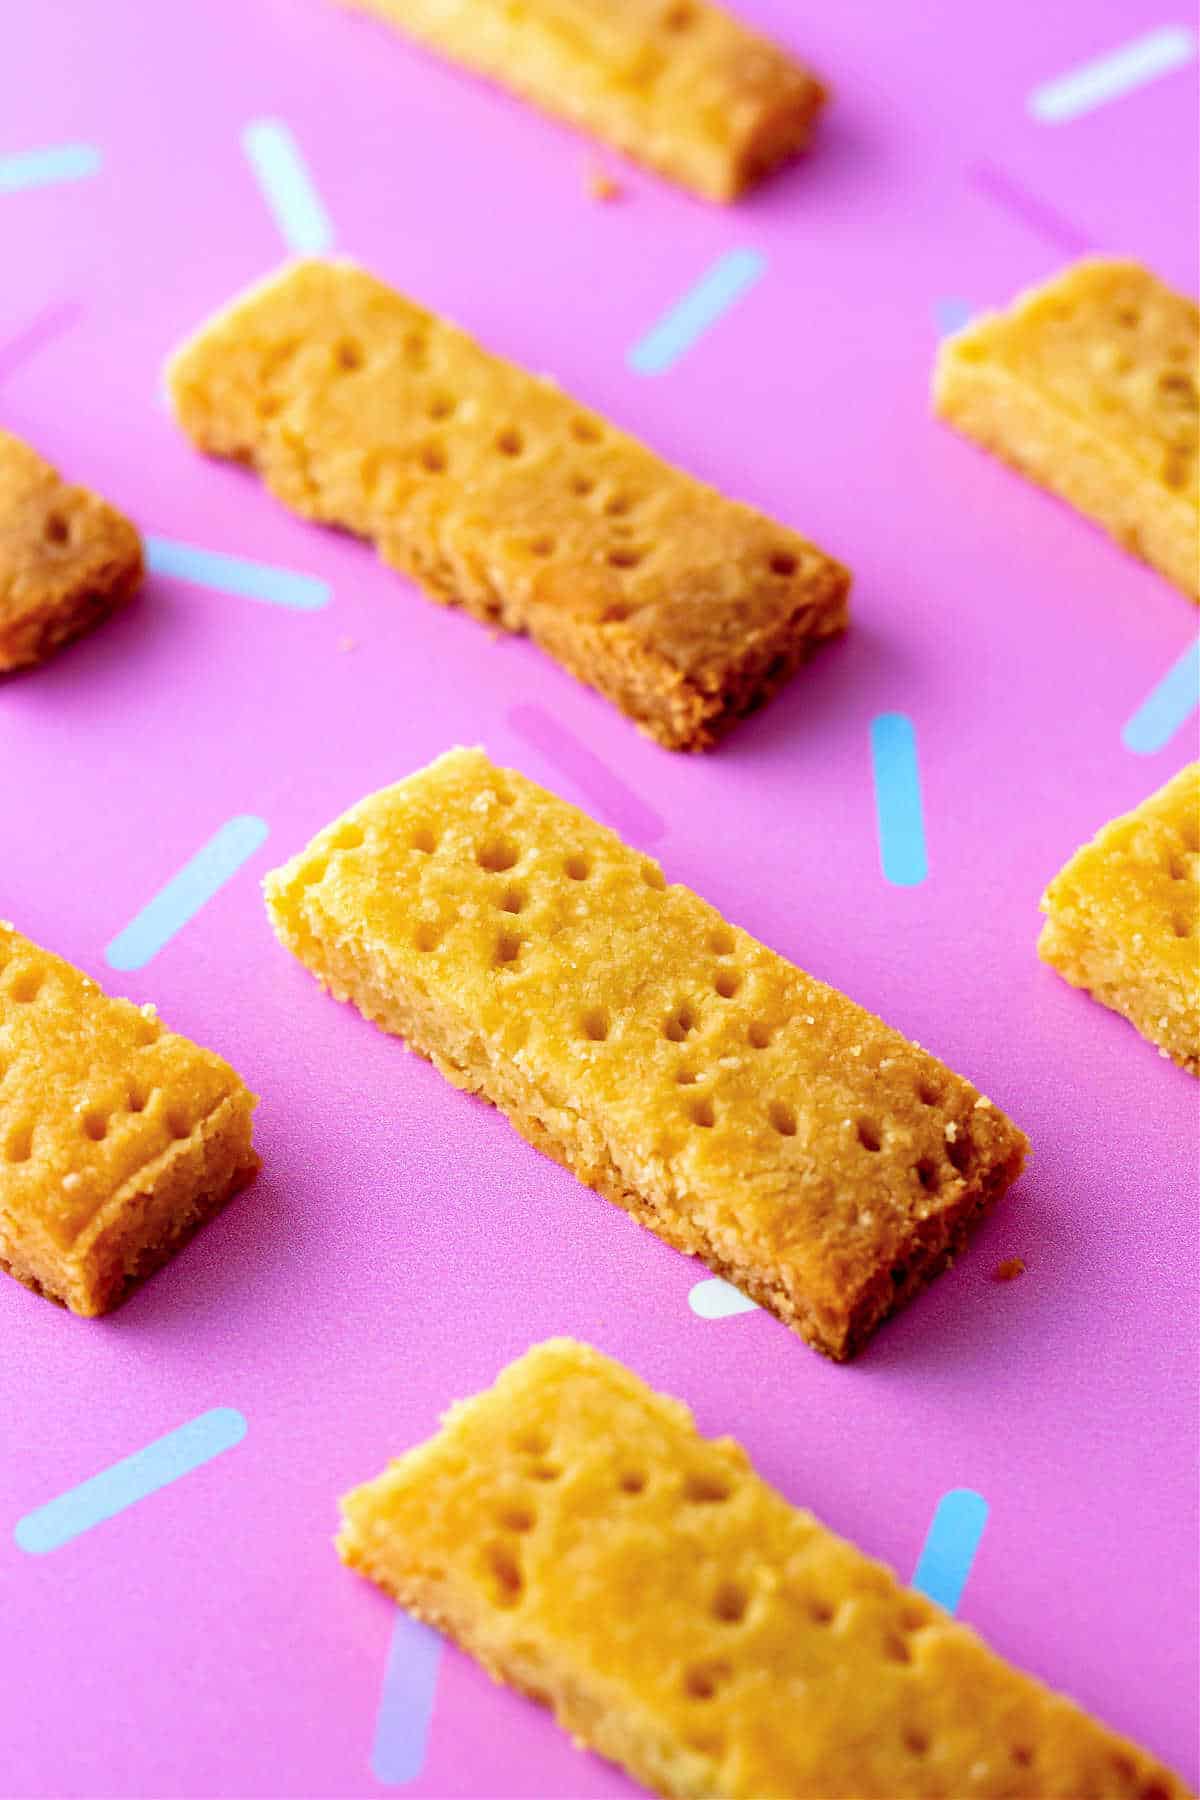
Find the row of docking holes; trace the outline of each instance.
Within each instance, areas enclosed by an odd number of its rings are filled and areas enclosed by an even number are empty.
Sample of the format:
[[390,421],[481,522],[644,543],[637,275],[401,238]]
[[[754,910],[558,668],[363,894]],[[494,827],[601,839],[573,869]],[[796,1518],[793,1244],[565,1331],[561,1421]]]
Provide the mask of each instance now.
[[[491,838],[478,848],[475,861],[487,872],[504,873],[519,860],[519,849],[510,839]],[[694,1008],[685,1000],[665,1019],[660,1030],[666,1039],[683,1044],[701,1022]],[[493,968],[512,968],[519,959],[524,940],[513,929],[502,928],[493,950]],[[592,1042],[605,1042],[611,1030],[611,1017],[605,1008],[586,1009],[579,1022],[583,1035]],[[798,1128],[796,1110],[785,1101],[775,1100],[768,1105],[768,1119],[773,1129],[782,1137],[795,1136]],[[876,1121],[862,1116],[855,1122],[857,1141],[868,1153],[879,1153],[883,1144],[883,1133]],[[690,1121],[702,1130],[714,1127],[717,1116],[711,1099],[698,1095],[687,1103]],[[743,980],[736,968],[719,968],[712,982],[715,994],[726,1001],[739,993]],[[500,911],[519,915],[527,902],[524,890],[516,883],[504,887],[497,902]],[[708,949],[722,959],[736,952],[736,940],[731,930],[717,926],[709,937]],[[589,857],[574,852],[564,859],[562,869],[568,880],[585,881],[593,871]],[[436,926],[423,921],[417,925],[413,943],[421,953],[436,950],[443,935]],[[966,1171],[970,1157],[970,1141],[964,1136],[946,1144],[946,1157],[960,1174]],[[930,1158],[922,1158],[913,1170],[921,1186],[932,1193],[939,1185],[938,1163]],[[772,1029],[763,1022],[752,1020],[746,1028],[746,1041],[753,1049],[765,1050],[772,1040]],[[410,836],[411,849],[432,855],[438,841],[429,827],[418,827]],[[943,1097],[927,1080],[919,1081],[916,1094],[923,1106],[936,1107]],[[700,1077],[686,1060],[678,1066],[674,1080],[681,1086],[695,1085]],[[665,885],[661,872],[650,863],[643,865],[643,876],[649,886],[660,889]]]
[[[730,1632],[730,1652],[688,1661],[680,1672],[685,1698],[701,1705],[714,1701],[737,1678],[737,1626],[753,1625],[756,1606],[775,1604],[772,1599],[756,1600],[747,1582],[721,1577],[705,1599],[705,1611],[717,1630]],[[526,1585],[520,1542],[537,1527],[536,1488],[529,1495],[504,1501],[495,1514],[496,1535],[484,1548],[484,1574],[492,1604],[503,1611],[517,1611],[525,1597]],[[674,1469],[665,1478],[670,1484],[669,1500],[675,1508],[722,1506],[736,1497],[737,1481],[723,1473],[687,1472],[680,1481]],[[902,1596],[880,1646],[883,1661],[907,1667],[915,1660],[910,1638],[937,1622]],[[550,1434],[536,1428],[519,1432],[511,1446],[523,1460],[522,1474],[532,1483],[548,1485],[559,1481],[566,1470],[555,1458]],[[614,1502],[620,1507],[645,1495],[660,1497],[664,1478],[631,1457],[615,1474]],[[802,1602],[813,1627],[835,1628],[841,1606],[855,1596],[843,1594],[834,1603],[811,1591]],[[928,1735],[909,1723],[903,1735],[904,1746],[913,1757],[925,1757],[932,1747]],[[721,1732],[715,1728],[696,1735],[692,1748],[719,1757],[725,1748]],[[1036,1751],[1019,1739],[1009,1746],[1010,1760],[1019,1767],[1031,1767]],[[1167,1800],[1147,1791],[1141,1800]]]
[[[476,848],[475,861],[486,873],[501,874],[513,869],[520,857],[520,849],[510,838],[492,837]],[[492,966],[498,969],[511,969],[518,961],[526,939],[507,925],[500,930],[493,949]],[[515,880],[504,886],[496,902],[498,910],[513,917],[520,915],[528,904],[528,890]],[[560,870],[569,882],[586,882],[595,871],[591,857],[575,851],[563,857]],[[435,952],[445,937],[443,928],[424,920],[415,927],[413,945],[421,953]],[[438,847],[438,838],[429,826],[416,826],[409,834],[409,848],[421,854],[432,855]],[[587,1014],[583,1027],[585,1034],[598,1041],[609,1035],[607,1016],[597,1011]],[[665,880],[656,866],[648,862],[642,865],[642,876],[647,886],[660,890],[666,887]],[[333,844],[334,848],[353,848],[363,840],[358,826],[344,828],[355,836],[338,835]]]
[[[33,1147],[33,1125],[24,1119],[9,1126],[0,1143],[0,1159],[11,1164],[21,1164],[31,1159]],[[43,976],[39,970],[23,968],[18,965],[8,979],[4,992],[9,1002],[22,1006],[34,1003],[43,987]],[[0,1089],[7,1073],[7,1062],[0,1048]]]
[[1197,902],[1200,898],[1200,881],[1192,863],[1200,849],[1200,823],[1189,818],[1182,821],[1177,848],[1165,847],[1154,831],[1145,830],[1135,833],[1122,848],[1135,862],[1151,869],[1158,869],[1179,892],[1172,894],[1168,903],[1170,928],[1176,939],[1192,938],[1196,930]]
[[[31,1161],[34,1144],[34,1125],[25,1119],[12,1124],[0,1144],[0,1158],[11,1165]],[[18,966],[4,989],[7,999],[17,1005],[34,1004],[46,985],[42,971]],[[109,1134],[114,1115],[102,1109],[85,1107],[79,1113],[81,1135],[92,1142],[101,1143]],[[156,1089],[133,1078],[128,1081],[123,1110],[134,1115],[143,1113],[150,1104]],[[190,1136],[193,1127],[190,1117],[182,1107],[169,1104],[163,1118],[171,1138],[180,1139]],[[142,1047],[157,1040],[159,1028],[149,1020],[136,1022],[135,1029]],[[0,1085],[7,1072],[5,1058],[0,1048]]]
[[[648,497],[622,488],[607,489],[585,468],[572,468],[566,476],[567,489],[576,498],[592,502],[607,521],[613,538],[623,539],[635,529],[631,517]],[[531,444],[527,433],[511,422],[495,431],[491,444],[498,458],[514,461],[525,455]],[[622,573],[641,567],[651,555],[650,545],[617,541],[605,552],[608,566]],[[450,450],[441,438],[431,438],[417,450],[417,460],[425,473],[441,476],[452,472]],[[446,388],[433,388],[426,402],[425,411],[431,422],[444,423],[455,417],[460,400]],[[582,447],[598,446],[605,440],[603,426],[582,413],[571,420],[569,430],[572,441]],[[780,546],[767,554],[766,565],[768,574],[786,580],[794,576],[799,565],[797,556],[789,549]],[[343,339],[334,350],[336,366],[345,372],[357,371],[365,362],[363,350],[353,339]],[[405,341],[408,360],[417,369],[423,368],[428,356],[427,340],[418,332],[411,332]],[[559,547],[553,535],[541,532],[530,539],[526,548],[539,558],[551,558]],[[600,622],[618,622],[628,616],[628,609],[618,602],[606,610]]]
[[[508,1608],[515,1607],[523,1597],[525,1584],[518,1557],[518,1546],[510,1540],[531,1532],[536,1524],[536,1509],[532,1499],[508,1501],[498,1512],[496,1522],[508,1541],[492,1544],[487,1554],[495,1604]],[[536,1428],[522,1431],[513,1439],[513,1448],[525,1459],[523,1472],[531,1482],[550,1485],[561,1479],[565,1468],[552,1456],[552,1441],[546,1432]],[[734,1497],[734,1483],[726,1476],[695,1472],[686,1475],[676,1498],[685,1506],[721,1505]],[[737,1623],[744,1617],[750,1600],[744,1589],[733,1583],[724,1583],[713,1599],[713,1615],[726,1623]],[[652,1486],[651,1473],[632,1458],[616,1475],[617,1494],[633,1497],[646,1493]]]
[[[22,1120],[11,1126],[4,1138],[0,1149],[4,1162],[21,1165],[33,1157],[35,1126],[27,1120]],[[81,1135],[92,1143],[102,1143],[108,1136],[118,1114],[95,1107],[83,1109],[78,1113]],[[141,1115],[151,1103],[157,1090],[132,1080],[127,1085],[123,1111],[126,1115]],[[189,1113],[181,1106],[167,1105],[163,1121],[170,1138],[180,1140],[189,1137],[193,1128]]]

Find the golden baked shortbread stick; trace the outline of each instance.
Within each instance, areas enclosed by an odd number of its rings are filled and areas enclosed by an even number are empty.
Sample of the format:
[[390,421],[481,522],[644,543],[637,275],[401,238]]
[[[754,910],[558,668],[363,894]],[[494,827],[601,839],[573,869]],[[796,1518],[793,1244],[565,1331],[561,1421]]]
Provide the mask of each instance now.
[[259,1163],[250,1143],[254,1098],[223,1059],[164,1028],[152,1009],[111,997],[73,966],[43,950],[6,924],[0,924],[0,1268],[80,1314],[97,1316],[118,1303],[128,1286],[161,1265],[208,1217],[252,1177]]
[[1200,1073],[1200,763],[1192,763],[1135,809],[1104,826],[1091,843],[1080,849],[1050,884],[1040,906],[1047,917],[1038,944],[1038,954],[1068,980],[1129,1020],[1164,1055],[1195,1075]]
[[66,484],[51,465],[20,439],[0,429],[0,674],[41,662],[69,640],[80,635],[133,595],[142,580],[143,568],[142,545],[136,529],[121,513],[86,489]]
[[677,1248],[702,1258],[831,1357],[850,1356],[884,1318],[947,1264],[973,1218],[1017,1176],[1027,1147],[1023,1134],[971,1085],[848,999],[764,947],[585,814],[474,750],[453,750],[419,773],[353,807],[264,885],[276,934],[331,991],[430,1058],[449,1080],[493,1101],[525,1137]]
[[424,45],[509,88],[547,112],[570,121],[713,202],[731,202],[773,168],[806,146],[827,94],[815,75],[784,50],[707,0],[524,0],[518,7],[509,0],[347,0],[350,5],[378,15]]
[[934,409],[950,423],[1074,506],[1194,598],[1200,598],[1200,494],[1197,393],[1200,382],[1200,314],[1194,301],[1175,292],[1136,263],[1088,258],[1018,298],[1006,312],[985,314],[941,344],[934,379]]
[[528,634],[578,678],[599,690],[664,746],[703,749],[778,688],[815,648],[846,625],[848,572],[795,533],[686,476],[540,378],[488,354],[468,337],[350,264],[313,261],[292,266],[231,305],[175,356],[168,371],[171,396],[180,425],[203,450],[253,463],[273,493],[296,512],[370,538],[385,562],[411,576],[436,600],[461,605],[491,625]]
[[451,1407],[438,1434],[345,1498],[338,1553],[412,1612],[457,1640],[493,1676],[552,1708],[560,1725],[654,1791],[685,1800],[970,1800],[1187,1800],[1185,1785],[1155,1759],[991,1652],[979,1638],[759,1479],[738,1442],[698,1436],[690,1411],[589,1347],[560,1338],[539,1345],[502,1372],[491,1390]]

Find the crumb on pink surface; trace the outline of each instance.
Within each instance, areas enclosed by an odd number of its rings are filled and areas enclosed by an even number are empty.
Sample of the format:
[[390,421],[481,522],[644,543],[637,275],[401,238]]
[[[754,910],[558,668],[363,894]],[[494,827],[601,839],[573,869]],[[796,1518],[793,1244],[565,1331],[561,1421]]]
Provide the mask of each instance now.
[[1026,1272],[1027,1266],[1023,1258],[1015,1256],[1003,1260],[995,1267],[992,1279],[998,1282],[1009,1282],[1018,1278]]
[[614,202],[624,196],[625,191],[621,183],[602,165],[595,163],[588,165],[586,173],[586,191],[590,199],[602,204]]

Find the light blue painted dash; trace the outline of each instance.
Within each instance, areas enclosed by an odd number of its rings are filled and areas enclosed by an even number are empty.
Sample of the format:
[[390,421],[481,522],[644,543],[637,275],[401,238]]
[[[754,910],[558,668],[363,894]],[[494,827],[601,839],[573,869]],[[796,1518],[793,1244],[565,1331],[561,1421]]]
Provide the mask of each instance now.
[[961,329],[969,320],[972,310],[970,303],[960,297],[947,296],[938,299],[934,305],[934,316],[938,331],[943,335],[948,335]]
[[950,1613],[956,1613],[982,1537],[989,1513],[989,1503],[978,1493],[969,1488],[948,1490],[939,1500],[912,1580],[912,1586]]
[[225,823],[165,885],[109,944],[104,955],[110,968],[124,972],[142,969],[181,930],[262,845],[270,832],[265,820],[252,815],[238,815]]
[[399,1785],[417,1778],[424,1767],[444,1640],[433,1629],[400,1610],[395,1619],[381,1692],[370,1764],[373,1775],[384,1784]]
[[729,1283],[720,1278],[709,1278],[696,1283],[690,1288],[688,1298],[691,1311],[698,1317],[708,1320],[722,1319],[752,1310],[758,1310],[757,1303]]
[[86,144],[64,144],[18,152],[0,156],[0,192],[13,191],[87,178],[97,172],[103,161],[98,147]]
[[1029,113],[1041,123],[1056,124],[1069,121],[1185,65],[1196,55],[1196,39],[1192,31],[1181,25],[1164,25],[1034,88],[1027,99]]
[[296,254],[316,255],[329,249],[333,241],[332,225],[314,185],[296,139],[289,127],[280,120],[264,119],[248,123],[242,134],[243,148],[267,204],[289,249]]
[[147,566],[154,572],[243,597],[302,610],[317,610],[327,605],[332,595],[329,584],[321,579],[253,560],[193,546],[176,541],[152,536],[145,540]]
[[1127,722],[1122,731],[1122,742],[1127,749],[1138,754],[1152,754],[1163,748],[1200,704],[1200,638],[1176,661]]
[[38,1556],[57,1549],[239,1444],[247,1432],[247,1423],[241,1411],[223,1407],[205,1412],[22,1517],[13,1530],[18,1548]]
[[682,296],[629,352],[629,366],[640,375],[655,375],[665,372],[761,278],[767,266],[766,258],[756,250],[742,248],[730,252],[719,259],[686,294]]
[[870,734],[881,863],[885,879],[897,886],[915,886],[927,879],[928,865],[922,801],[914,727],[911,720],[902,713],[883,713],[872,719]]

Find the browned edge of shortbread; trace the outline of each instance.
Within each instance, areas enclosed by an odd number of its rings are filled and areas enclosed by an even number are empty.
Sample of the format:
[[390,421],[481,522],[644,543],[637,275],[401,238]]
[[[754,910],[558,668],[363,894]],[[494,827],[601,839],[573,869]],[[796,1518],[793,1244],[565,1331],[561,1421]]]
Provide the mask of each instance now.
[[[672,1247],[703,1262],[712,1273],[728,1281],[800,1336],[808,1345],[835,1361],[848,1361],[860,1351],[878,1327],[947,1269],[966,1243],[970,1230],[1018,1177],[1026,1159],[1025,1145],[1018,1145],[1004,1164],[993,1167],[964,1190],[956,1206],[915,1225],[901,1256],[890,1266],[879,1270],[859,1294],[842,1333],[835,1334],[772,1269],[735,1262],[720,1252],[706,1233],[662,1213],[653,1194],[643,1195],[624,1182],[615,1168],[576,1170],[563,1148],[533,1113],[520,1115],[502,1110],[524,1138]],[[412,1049],[433,1063],[444,1076],[495,1104],[485,1089],[477,1087],[466,1071],[404,1034]]]
[[0,1256],[0,1268],[32,1291],[84,1317],[97,1317],[115,1309],[145,1280],[168,1262],[204,1224],[253,1180],[262,1163],[251,1143],[252,1108],[242,1091],[232,1093],[196,1125],[188,1138],[171,1144],[111,1197],[87,1226],[71,1256],[75,1278],[64,1284],[61,1262],[43,1262],[29,1244],[10,1245],[7,1256]]
[[[15,500],[0,479],[0,517],[6,529],[0,564],[0,679],[38,664],[97,625],[132,598],[142,584],[145,571],[142,541],[136,527],[115,506],[86,488],[65,482],[55,468],[30,446],[0,430],[0,458],[16,459],[18,491]],[[16,565],[11,587],[4,591],[2,560]]]
[[[625,110],[622,79],[613,70],[613,84],[599,104],[595,96],[573,92],[569,69],[559,69],[555,86],[517,44],[497,45],[486,21],[478,21],[474,43],[464,43],[453,26],[453,10],[442,7],[443,18],[433,27],[402,0],[339,0],[344,7],[382,20],[422,51],[509,92],[550,118],[560,120],[711,204],[732,205],[810,145],[819,117],[832,97],[828,83],[778,41],[753,28],[723,5],[706,7],[736,31],[716,66],[724,71],[723,95],[710,94],[707,109],[676,107],[676,118],[641,119]],[[719,146],[706,129],[702,110],[723,112],[729,135]],[[671,17],[695,10],[687,5],[663,6],[660,18],[668,33],[680,29]],[[500,1],[501,10],[517,16],[528,8],[514,8]]]
[[[405,529],[403,507],[387,532],[323,494],[298,431],[281,434],[266,426],[271,375],[260,368],[224,414],[210,392],[229,333],[264,330],[253,309],[274,300],[289,306],[288,282],[350,278],[403,307],[422,312],[417,303],[344,258],[297,260],[231,299],[174,352],[167,369],[179,426],[204,453],[239,462],[255,470],[276,499],[300,516],[353,533],[373,545],[380,558],[441,604],[460,608],[495,630],[528,636],[573,676],[614,703],[643,733],[672,751],[711,749],[743,718],[766,704],[823,644],[845,632],[849,618],[850,570],[797,532],[666,462],[656,451],[613,426],[613,433],[655,464],[666,479],[685,482],[702,504],[748,516],[782,534],[797,581],[783,604],[758,605],[767,588],[749,587],[739,613],[735,603],[695,601],[691,648],[670,650],[634,606],[629,621],[570,610],[557,598],[515,587],[476,558],[468,574],[430,541],[427,521],[414,533]],[[486,348],[443,317],[425,314],[432,325],[462,339],[466,348],[539,389],[545,381]],[[690,571],[685,563],[653,606],[689,598]],[[722,630],[719,645],[703,646],[715,614]],[[287,354],[264,353],[271,368],[287,366]],[[682,643],[690,634],[676,626],[673,635]],[[200,374],[187,373],[198,358]]]
[[554,1135],[540,1115],[541,1100],[517,1068],[504,1068],[505,1091],[481,1041],[460,1044],[456,1055],[443,1046],[435,1019],[414,1009],[409,998],[376,986],[349,956],[308,936],[290,935],[272,909],[270,917],[278,938],[339,1001],[350,1000],[368,1021],[401,1038],[455,1086],[482,1097],[497,1108],[532,1146],[569,1170],[582,1183],[615,1204],[673,1248],[702,1261],[714,1273],[730,1281],[817,1350],[837,1361],[849,1360],[879,1326],[949,1265],[964,1243],[970,1227],[1021,1173],[1028,1147],[1022,1138],[1004,1163],[989,1167],[965,1188],[956,1206],[914,1225],[900,1257],[891,1265],[877,1271],[855,1297],[842,1329],[834,1330],[771,1266],[735,1263],[715,1249],[707,1234],[680,1217],[674,1204],[660,1205],[657,1195],[632,1189],[611,1161],[576,1166],[569,1147]]
[[1028,1145],[1019,1142],[1005,1162],[990,1168],[965,1189],[956,1206],[927,1221],[920,1222],[902,1256],[890,1269],[880,1270],[860,1296],[850,1318],[842,1351],[836,1354],[839,1361],[855,1355],[877,1327],[949,1267],[965,1246],[971,1231],[1021,1174],[1028,1154]]
[[821,647],[844,633],[849,621],[850,572],[830,558],[820,573],[820,591],[771,628],[754,630],[740,654],[726,665],[721,683],[706,686],[657,652],[635,632],[618,632],[566,618],[557,607],[528,603],[523,620],[515,626],[503,618],[498,607],[480,606],[425,570],[413,575],[435,598],[468,611],[486,624],[528,636],[574,677],[609,700],[648,737],[673,751],[702,752],[715,747],[741,720],[762,708]]
[[[1105,433],[1103,413],[1066,402],[1030,377],[1003,338],[999,346],[983,343],[990,327],[1008,327],[1078,277],[1124,272],[1158,289],[1167,287],[1138,263],[1117,263],[1106,257],[1083,257],[1048,280],[1019,292],[1008,305],[981,313],[941,340],[936,354],[931,393],[932,411],[952,428],[1074,510],[1129,553],[1170,580],[1187,596],[1200,602],[1200,556],[1196,509],[1182,506],[1183,489],[1175,496],[1127,450],[1121,435]],[[1101,336],[1094,347],[1103,351],[1106,342]]]
[[1200,1059],[1179,1019],[1173,1015],[1177,991],[1161,982],[1135,981],[1112,973],[1112,959],[1126,948],[1117,936],[1105,933],[1092,936],[1076,922],[1053,914],[1045,919],[1037,941],[1037,955],[1061,978],[1134,1027],[1141,1037],[1184,1071],[1200,1077]]

